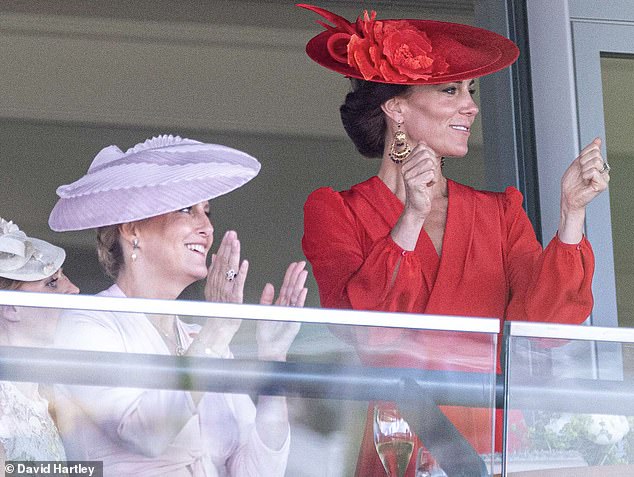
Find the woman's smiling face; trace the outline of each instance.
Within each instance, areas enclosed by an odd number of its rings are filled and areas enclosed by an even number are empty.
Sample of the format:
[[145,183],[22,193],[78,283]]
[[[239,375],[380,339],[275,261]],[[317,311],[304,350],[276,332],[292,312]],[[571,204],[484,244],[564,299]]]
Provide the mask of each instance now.
[[213,227],[209,218],[209,203],[205,201],[188,207],[137,222],[139,237],[139,258],[134,266],[147,266],[166,280],[175,281],[186,286],[207,276],[207,256],[213,241]]
[[423,143],[434,150],[439,156],[447,157],[463,157],[468,151],[468,141],[473,123],[479,111],[477,104],[473,101],[474,87],[474,79],[437,85],[422,85],[412,86],[407,95],[400,97],[401,110],[403,123],[402,127],[406,134],[411,145]]

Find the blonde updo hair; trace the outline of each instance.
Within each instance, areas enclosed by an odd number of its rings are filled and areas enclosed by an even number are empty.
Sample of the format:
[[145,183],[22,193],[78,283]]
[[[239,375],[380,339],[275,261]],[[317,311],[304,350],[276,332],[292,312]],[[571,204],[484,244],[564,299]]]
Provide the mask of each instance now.
[[120,242],[120,233],[118,225],[104,226],[97,229],[97,252],[99,262],[106,274],[114,280],[116,280],[124,262],[123,257],[123,251]]

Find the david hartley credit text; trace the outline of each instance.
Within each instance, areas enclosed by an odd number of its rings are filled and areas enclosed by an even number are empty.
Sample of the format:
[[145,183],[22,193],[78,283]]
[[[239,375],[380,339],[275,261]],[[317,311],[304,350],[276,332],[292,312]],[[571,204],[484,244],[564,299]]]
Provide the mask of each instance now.
[[44,476],[48,477],[57,476],[75,477],[79,476],[92,477],[103,477],[103,463],[95,461],[80,461],[58,462],[45,461],[37,462],[11,461],[5,461],[5,477],[11,477]]

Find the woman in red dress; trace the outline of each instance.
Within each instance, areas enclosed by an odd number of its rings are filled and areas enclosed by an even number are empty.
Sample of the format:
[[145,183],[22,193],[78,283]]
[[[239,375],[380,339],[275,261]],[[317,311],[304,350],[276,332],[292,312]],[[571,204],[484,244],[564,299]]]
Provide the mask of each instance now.
[[[445,157],[463,157],[467,152],[471,128],[479,110],[473,99],[474,79],[507,67],[515,61],[519,53],[513,42],[489,31],[464,25],[420,20],[376,20],[374,11],[353,23],[322,9],[302,4],[334,24],[308,42],[307,53],[315,61],[350,78],[353,86],[340,110],[344,128],[362,155],[381,159],[378,174],[342,193],[326,187],[314,191],[306,201],[303,249],[317,279],[322,307],[468,316],[581,324],[589,315],[593,304],[591,285],[594,266],[593,251],[583,233],[586,206],[608,186],[609,167],[602,157],[598,138],[585,147],[567,169],[561,181],[561,217],[558,232],[543,250],[522,207],[522,194],[512,186],[500,193],[477,190],[445,178],[442,167]],[[368,330],[343,337],[354,344],[363,362],[369,365],[469,371],[489,370],[489,345],[472,336],[433,332]],[[443,411],[478,452],[490,451],[490,439],[481,439],[491,414],[477,409],[443,407]],[[367,422],[356,475],[366,477],[385,475],[373,445],[371,419]],[[414,476],[411,461],[406,476]]]

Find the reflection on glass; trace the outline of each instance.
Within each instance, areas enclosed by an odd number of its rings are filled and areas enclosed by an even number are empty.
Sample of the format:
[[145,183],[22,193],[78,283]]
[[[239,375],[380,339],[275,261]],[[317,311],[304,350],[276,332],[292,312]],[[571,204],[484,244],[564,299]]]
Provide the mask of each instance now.
[[[258,320],[243,319],[226,355],[176,356],[158,331],[147,323],[147,315],[174,316],[174,310],[156,315],[156,309],[144,313],[135,307],[133,311],[82,310],[76,309],[60,310],[65,326],[57,328],[55,343],[31,347],[0,346],[0,381],[39,381],[45,383],[55,411],[54,422],[61,434],[79,436],[73,442],[99,438],[112,454],[118,447],[117,433],[143,432],[144,451],[157,457],[177,452],[184,439],[197,448],[202,455],[231,447],[240,432],[252,423],[254,406],[263,401],[262,397],[279,392],[288,396],[288,421],[290,425],[290,447],[284,475],[296,477],[343,477],[354,475],[365,427],[368,408],[395,399],[395,390],[411,380],[421,387],[423,393],[443,409],[452,406],[465,412],[485,410],[491,416],[495,366],[497,327],[488,332],[478,331],[472,340],[465,340],[472,332],[433,330],[433,336],[445,342],[455,341],[458,335],[466,345],[447,354],[446,360],[435,354],[435,364],[446,367],[455,362],[466,362],[485,349],[490,369],[481,368],[480,373],[458,371],[430,371],[427,367],[383,368],[361,363],[353,349],[332,332],[333,326],[323,323],[304,323],[289,351],[287,364],[259,359],[256,335]],[[427,453],[416,469],[411,460],[416,458],[421,444],[445,451],[445,458],[451,460],[455,442],[444,433],[438,433],[429,416],[387,419],[382,413],[378,429],[390,439],[368,442],[381,472],[377,449],[394,477],[400,477],[409,464],[409,476],[443,476],[432,464],[438,456]],[[115,326],[104,326],[95,332],[90,324],[100,318],[117,314],[119,326],[142,327],[147,333],[147,343],[129,348],[112,346],[112,335],[118,332]],[[15,306],[15,311],[30,317],[34,330],[40,329],[54,308]],[[189,343],[188,331],[210,318],[183,311],[178,314],[183,343]],[[129,409],[130,396],[134,402],[169,399],[173,404],[168,409],[152,405],[134,413],[118,412],[119,408]],[[191,439],[187,432],[165,433],[181,423],[198,426],[198,419],[205,428],[204,437]],[[149,471],[155,457],[141,457],[133,463],[137,469]],[[392,351],[389,343],[375,343],[373,350],[381,357]],[[479,429],[481,439],[491,448],[491,424]],[[349,334],[367,331],[367,326],[337,325]],[[480,384],[475,396],[470,396],[474,389],[463,382],[474,376]],[[238,422],[243,428],[224,423],[215,412],[220,409],[228,422]],[[401,329],[374,327],[376,333],[386,334]],[[78,449],[65,440],[67,454],[76,455]],[[102,432],[95,422],[120,431]],[[80,318],[69,328],[68,315]],[[219,469],[224,465],[219,459],[212,464]],[[60,346],[72,338],[73,346]],[[189,388],[204,391],[196,396]],[[32,294],[25,295],[25,302],[30,303]],[[83,419],[88,408],[92,417]],[[107,467],[120,465],[110,460]],[[229,471],[222,475],[243,475]],[[0,307],[5,306],[0,291]]]
[[416,470],[415,477],[447,477],[446,473],[439,466],[429,451],[421,447],[418,452],[416,459]]
[[[573,359],[576,352],[584,345],[592,347],[605,346],[608,342],[567,339],[554,339],[511,337],[509,345],[509,365],[506,389],[509,408],[506,415],[507,437],[505,444],[507,475],[537,476],[548,475],[569,476],[595,476],[634,475],[634,410],[629,404],[634,394],[634,379],[626,377],[621,380],[598,377],[590,361]],[[566,361],[571,369],[565,378],[560,376],[552,368],[531,366],[532,354],[537,359],[546,349],[555,350],[562,355],[571,353]],[[634,356],[632,352],[633,342],[618,343],[625,351],[624,355]],[[619,369],[604,370],[607,376],[616,376]],[[620,361],[614,360],[613,368],[620,368]]]

